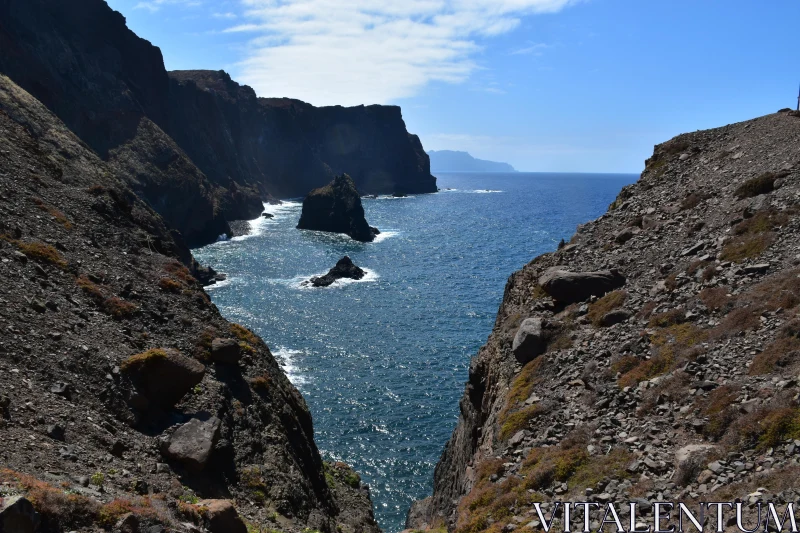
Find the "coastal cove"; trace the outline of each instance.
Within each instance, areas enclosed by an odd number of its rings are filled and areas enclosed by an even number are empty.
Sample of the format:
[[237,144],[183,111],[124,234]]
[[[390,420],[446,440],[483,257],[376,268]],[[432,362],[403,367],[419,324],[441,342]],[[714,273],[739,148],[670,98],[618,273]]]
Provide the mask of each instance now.
[[[639,178],[629,174],[557,174],[535,173],[491,174],[439,173],[440,193],[396,198],[363,199],[367,221],[382,231],[373,243],[359,243],[345,236],[296,229],[301,205],[298,200],[264,208],[275,217],[251,222],[252,234],[192,250],[197,260],[227,274],[227,280],[207,290],[225,318],[249,327],[264,339],[309,404],[314,420],[315,438],[324,458],[350,463],[370,486],[378,522],[387,533],[401,530],[410,502],[430,493],[433,469],[454,426],[469,360],[485,341],[492,327],[507,277],[537,255],[555,249],[560,239],[569,239],[577,226],[604,213],[621,188]],[[324,289],[300,285],[312,276],[324,274],[345,254],[368,273],[361,281],[340,281]]]

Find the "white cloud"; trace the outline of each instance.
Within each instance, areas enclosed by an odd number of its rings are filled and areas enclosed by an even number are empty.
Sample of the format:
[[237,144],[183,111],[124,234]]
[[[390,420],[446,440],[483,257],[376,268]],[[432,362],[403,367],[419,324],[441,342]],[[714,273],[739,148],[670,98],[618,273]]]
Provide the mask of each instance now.
[[212,17],[219,19],[223,19],[232,20],[237,18],[237,15],[231,12],[226,12],[224,13],[214,13],[213,12]]
[[188,7],[196,7],[202,5],[202,1],[198,0],[150,0],[146,1],[141,1],[134,6],[134,9],[145,9],[153,13],[157,12],[163,7],[167,5],[175,5],[179,4]]
[[478,67],[473,57],[481,48],[477,41],[509,32],[517,27],[524,16],[558,11],[581,0],[351,0],[241,0],[245,7],[245,23],[229,28],[225,31],[252,35],[246,57],[239,65],[238,79],[252,86],[262,96],[289,96],[302,99],[317,105],[386,103],[412,96],[428,83],[435,81],[462,83]]
[[544,51],[552,46],[544,43],[532,43],[530,45],[510,51],[512,55],[534,55],[539,56],[543,55]]

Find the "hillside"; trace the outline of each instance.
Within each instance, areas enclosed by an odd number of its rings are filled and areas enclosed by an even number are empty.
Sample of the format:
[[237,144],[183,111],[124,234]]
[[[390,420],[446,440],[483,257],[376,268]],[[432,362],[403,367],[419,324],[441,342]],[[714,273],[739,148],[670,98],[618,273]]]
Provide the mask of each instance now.
[[[570,242],[555,252],[539,256],[509,278],[493,331],[471,363],[458,424],[435,470],[434,495],[413,505],[407,527],[447,527],[463,533],[540,530],[533,502],[576,501],[607,502],[698,501],[743,501],[749,518],[757,501],[796,502],[800,417],[798,372],[800,292],[800,123],[797,113],[783,112],[717,129],[682,135],[656,147],[639,181],[623,190],[604,216],[579,227]],[[727,513],[726,526],[735,525],[735,517]]]
[[0,285],[0,425],[0,524],[21,507],[5,508],[19,496],[27,497],[41,520],[40,532],[109,530],[122,518],[127,531],[245,531],[240,515],[253,525],[284,531],[304,530],[376,532],[368,490],[360,485],[358,476],[344,464],[324,465],[314,442],[311,416],[302,397],[289,382],[264,342],[246,329],[223,319],[196,278],[206,274],[194,261],[180,236],[128,187],[129,178],[119,166],[104,162],[40,103],[4,76],[0,76],[0,256],[7,283]]
[[442,150],[438,151],[431,150],[427,152],[431,162],[431,172],[517,172],[510,164],[478,159],[473,157],[469,153],[461,151]]
[[101,0],[87,0],[74,5],[54,0],[14,0],[0,3],[0,71],[39,100],[109,164],[119,169],[129,186],[193,246],[215,241],[221,233],[232,234],[227,221],[256,218],[262,211],[262,199],[299,196],[330,181],[336,174],[349,173],[363,193],[436,192],[435,178],[430,175],[428,158],[416,136],[407,133],[399,108],[391,106],[317,108],[294,100],[258,99],[251,88],[234,83],[225,72],[199,71],[167,73],[160,50],[128,29],[124,17]]

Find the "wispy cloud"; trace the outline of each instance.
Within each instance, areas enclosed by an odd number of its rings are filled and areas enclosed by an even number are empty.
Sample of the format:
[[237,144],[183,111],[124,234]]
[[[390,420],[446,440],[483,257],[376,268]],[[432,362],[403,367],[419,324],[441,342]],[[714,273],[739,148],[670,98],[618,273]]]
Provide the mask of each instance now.
[[513,50],[510,53],[513,55],[534,55],[539,56],[543,55],[545,50],[552,46],[544,43],[533,43],[527,46]]
[[212,17],[218,19],[233,20],[237,18],[237,15],[231,12],[226,12],[224,13],[214,13],[213,12]]
[[149,0],[147,1],[141,1],[134,6],[135,9],[145,9],[153,13],[157,12],[163,7],[167,5],[175,5],[179,4],[188,7],[197,7],[204,3],[200,0]]
[[261,96],[294,96],[318,105],[337,104],[385,103],[412,96],[428,83],[437,81],[455,83],[464,82],[477,67],[474,57],[481,48],[481,41],[514,30],[525,16],[557,12],[581,0],[355,0],[351,2],[336,0],[241,0],[244,6],[243,23],[225,30],[249,35],[249,51],[239,66],[238,79],[253,86]]

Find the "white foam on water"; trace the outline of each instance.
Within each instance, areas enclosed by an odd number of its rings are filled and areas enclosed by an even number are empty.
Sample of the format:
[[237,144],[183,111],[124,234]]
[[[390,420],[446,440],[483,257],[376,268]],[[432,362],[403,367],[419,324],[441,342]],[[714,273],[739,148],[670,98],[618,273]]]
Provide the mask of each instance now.
[[207,292],[211,290],[215,290],[229,285],[233,282],[231,277],[227,277],[226,279],[204,287],[205,291]]
[[284,347],[278,347],[272,351],[287,377],[293,385],[298,386],[308,383],[308,378],[302,374],[298,366],[298,358],[305,353],[301,350],[297,350]]
[[413,195],[410,195],[398,197],[391,195],[382,195],[384,196],[379,196],[378,195],[377,200],[404,200],[413,199],[417,197]]
[[477,190],[469,191],[467,192],[478,194],[497,193],[501,193],[505,191],[499,190],[492,190],[486,189],[484,190]]
[[451,189],[442,189],[438,192],[443,193],[454,193],[475,194],[503,193],[505,191],[499,190],[482,189],[476,190],[466,190],[450,188]]
[[357,283],[366,283],[376,281],[380,276],[374,270],[363,268],[366,276],[359,280],[344,278],[337,280],[331,285],[327,287],[313,287],[308,281],[313,277],[319,277],[324,276],[328,271],[314,274],[297,276],[289,279],[276,279],[268,280],[268,283],[272,283],[286,285],[293,289],[304,290],[316,290],[331,289]]
[[381,230],[381,232],[376,236],[372,242],[377,243],[381,242],[389,238],[394,237],[400,234],[400,231],[391,230]]

